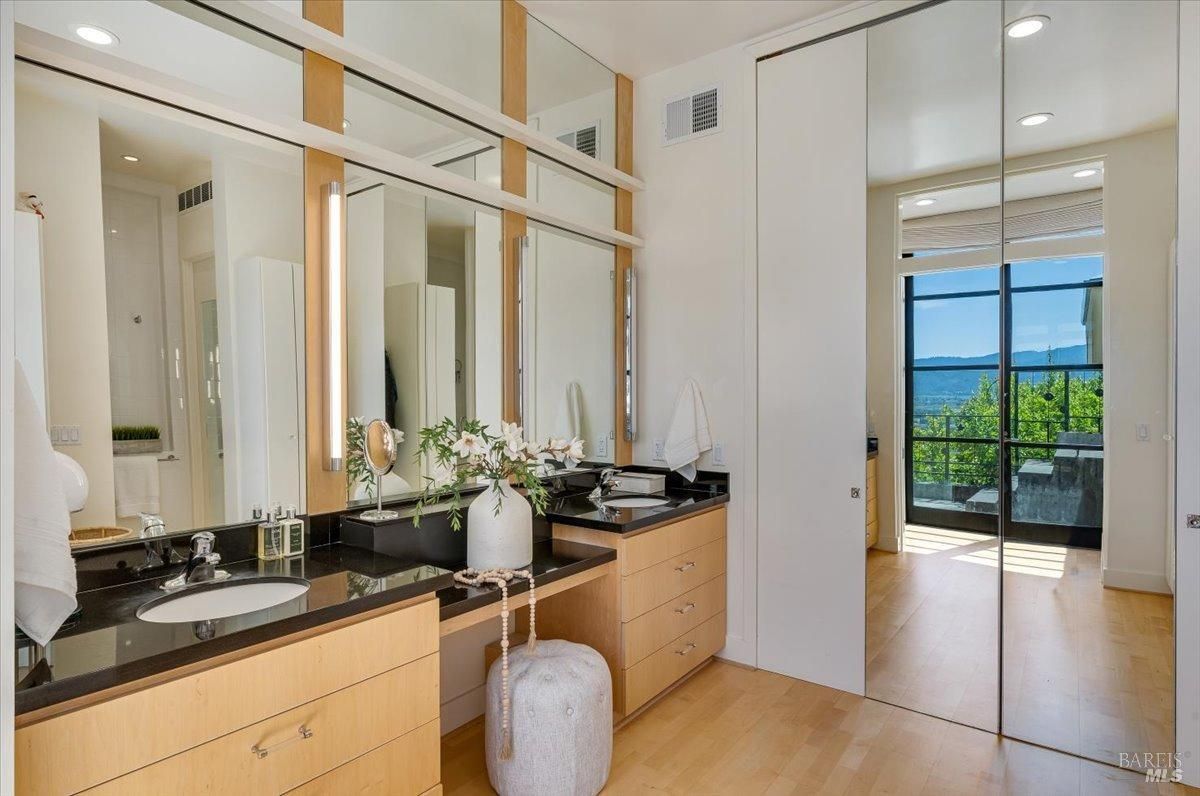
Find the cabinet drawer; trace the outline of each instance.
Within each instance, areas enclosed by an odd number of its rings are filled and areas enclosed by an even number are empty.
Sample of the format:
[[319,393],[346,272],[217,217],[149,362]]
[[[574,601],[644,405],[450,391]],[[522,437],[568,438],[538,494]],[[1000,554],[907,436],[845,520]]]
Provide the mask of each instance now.
[[15,734],[16,793],[72,794],[143,767],[433,653],[438,649],[438,601],[429,601],[312,636],[20,728]]
[[726,558],[726,541],[723,537],[700,547],[688,551],[626,577],[622,578],[622,621],[627,622],[708,581],[725,572]]
[[629,715],[722,648],[725,642],[726,614],[722,611],[695,629],[681,636],[629,669],[625,670],[625,716]]
[[[191,793],[279,794],[296,787],[340,765],[438,718],[439,712],[439,672],[437,653],[229,734],[113,780],[86,792],[89,796],[172,793],[184,782]],[[186,723],[190,712],[172,718]],[[203,710],[201,702],[193,710]]]
[[726,532],[726,510],[723,505],[719,509],[692,517],[625,539],[621,557],[621,575],[630,575],[685,552],[724,537]]
[[623,625],[624,665],[629,668],[681,635],[693,629],[725,609],[726,603],[726,576],[723,574],[675,598]]
[[290,796],[410,796],[428,793],[439,787],[440,771],[440,720],[434,720],[289,792]]

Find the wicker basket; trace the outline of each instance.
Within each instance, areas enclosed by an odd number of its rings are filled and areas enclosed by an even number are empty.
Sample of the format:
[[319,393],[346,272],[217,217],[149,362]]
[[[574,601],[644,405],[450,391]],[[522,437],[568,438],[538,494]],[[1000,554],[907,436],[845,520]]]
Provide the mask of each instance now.
[[131,536],[133,531],[127,528],[107,526],[97,526],[74,529],[69,536],[69,541],[71,548],[75,548],[117,541]]

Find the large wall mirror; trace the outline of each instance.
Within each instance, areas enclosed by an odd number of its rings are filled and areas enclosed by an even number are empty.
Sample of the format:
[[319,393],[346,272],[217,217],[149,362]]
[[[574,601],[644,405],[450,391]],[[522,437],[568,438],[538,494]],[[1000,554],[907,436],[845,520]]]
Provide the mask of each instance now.
[[616,142],[615,129],[616,77],[612,71],[533,16],[528,16],[526,37],[527,113],[529,125],[575,149],[610,165],[615,163]]
[[17,67],[16,186],[23,212],[17,214],[19,309],[18,360],[34,392],[55,450],[79,464],[89,481],[86,499],[72,516],[72,527],[126,527],[136,532],[159,516],[169,533],[249,520],[254,504],[305,507],[303,217],[302,152],[296,147],[24,63]]
[[522,416],[527,437],[540,440],[581,438],[584,442],[587,461],[613,462],[615,440],[614,297],[615,247],[531,222],[529,233],[530,244],[522,275]]
[[877,491],[868,507],[867,694],[884,701],[1111,764],[1139,764],[1133,753],[1174,749],[1172,456],[1172,334],[1176,169],[1177,2],[946,2],[873,27],[868,32],[870,104],[868,433],[878,436]]
[[[431,465],[415,458],[420,429],[448,418],[455,420],[477,418],[498,429],[502,395],[500,217],[497,210],[426,190],[412,183],[363,167],[347,163],[347,306],[349,415],[367,422],[380,417],[404,434],[395,468],[383,480],[385,498],[422,490]],[[499,166],[494,151],[483,156],[463,158],[447,166],[468,177],[484,179]],[[367,497],[364,484],[350,484],[351,501]]]

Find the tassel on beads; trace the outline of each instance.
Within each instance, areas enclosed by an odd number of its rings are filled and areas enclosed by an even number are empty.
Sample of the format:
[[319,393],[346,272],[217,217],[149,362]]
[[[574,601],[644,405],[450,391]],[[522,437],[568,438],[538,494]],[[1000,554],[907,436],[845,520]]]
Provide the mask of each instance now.
[[527,570],[494,569],[481,571],[469,568],[453,574],[455,581],[464,585],[477,586],[488,584],[496,586],[501,590],[502,607],[501,614],[502,626],[501,649],[502,683],[502,741],[498,759],[507,760],[512,759],[513,747],[511,725],[511,702],[509,694],[509,664],[508,660],[509,642],[509,629],[508,582],[519,576],[528,580],[530,584],[529,606],[530,610],[530,622],[527,652],[531,654],[536,651],[537,638],[536,633],[536,598],[534,577],[531,571]]

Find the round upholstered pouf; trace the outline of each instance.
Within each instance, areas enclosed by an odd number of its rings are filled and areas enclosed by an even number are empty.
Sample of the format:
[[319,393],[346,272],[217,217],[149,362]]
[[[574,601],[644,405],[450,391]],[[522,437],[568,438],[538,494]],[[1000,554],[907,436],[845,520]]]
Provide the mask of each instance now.
[[526,644],[514,648],[509,654],[511,757],[502,760],[502,659],[497,659],[488,673],[486,715],[486,761],[492,787],[502,796],[593,796],[600,791],[608,778],[612,749],[612,688],[610,672],[602,655],[588,646],[560,640],[539,640],[533,653],[527,652]]

